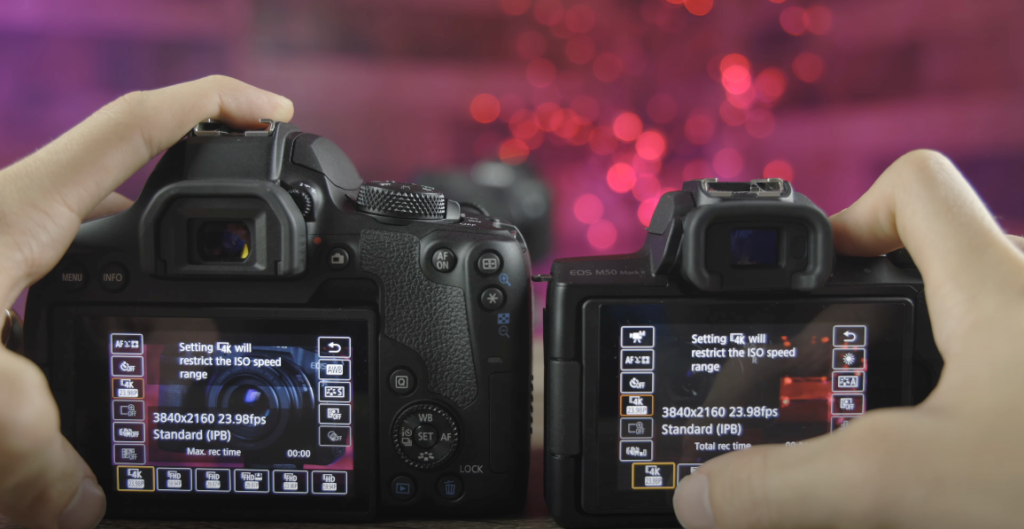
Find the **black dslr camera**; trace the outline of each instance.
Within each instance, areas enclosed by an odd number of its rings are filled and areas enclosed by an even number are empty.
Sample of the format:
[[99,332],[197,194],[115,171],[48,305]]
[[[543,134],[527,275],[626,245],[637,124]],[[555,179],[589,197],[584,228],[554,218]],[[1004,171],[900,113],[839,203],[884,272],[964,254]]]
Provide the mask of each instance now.
[[709,179],[686,182],[681,191],[664,194],[654,213],[644,246],[634,254],[557,260],[552,266],[545,315],[545,437],[546,501],[555,520],[564,527],[636,527],[677,525],[670,502],[677,482],[712,457],[766,443],[793,444],[846,427],[870,409],[920,403],[937,381],[942,363],[932,338],[921,279],[905,251],[878,258],[833,257],[831,225],[822,210],[777,178],[732,184]]
[[203,122],[162,157],[136,203],[123,213],[86,223],[56,270],[31,288],[27,306],[26,351],[46,372],[60,409],[63,432],[93,469],[106,492],[110,517],[135,517],[360,521],[384,510],[390,515],[462,515],[516,511],[525,501],[529,452],[532,297],[528,248],[515,227],[470,211],[432,187],[390,182],[363,183],[347,156],[334,143],[288,124],[267,122],[267,130],[241,131]]

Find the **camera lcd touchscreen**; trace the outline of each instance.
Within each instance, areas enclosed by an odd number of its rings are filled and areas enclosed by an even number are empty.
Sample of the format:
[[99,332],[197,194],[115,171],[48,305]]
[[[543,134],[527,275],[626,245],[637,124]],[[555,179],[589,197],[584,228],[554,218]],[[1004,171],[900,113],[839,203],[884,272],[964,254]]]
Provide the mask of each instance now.
[[[597,435],[599,442],[584,470],[584,483],[600,483],[584,501],[598,511],[616,508],[655,511],[666,509],[677,481],[713,457],[768,443],[792,445],[845,428],[870,408],[901,404],[904,364],[909,355],[910,301],[840,302],[796,301],[772,303],[731,303],[725,302],[605,303],[588,308],[588,326],[596,335],[600,351]],[[587,472],[596,470],[598,479],[588,479]]]
[[364,440],[371,437],[366,419],[372,405],[366,400],[369,345],[368,321],[295,320],[231,318],[84,316],[76,319],[76,347],[92,349],[92,358],[102,365],[102,375],[93,363],[75,362],[107,388],[104,393],[80,390],[80,395],[106,394],[103,411],[79,408],[78,417],[89,416],[88,435],[79,436],[85,446],[106,445],[106,454],[92,454],[108,467],[109,490],[132,501],[141,496],[227,497],[260,496],[348,499],[361,480],[356,455],[363,450],[372,458],[372,450]]

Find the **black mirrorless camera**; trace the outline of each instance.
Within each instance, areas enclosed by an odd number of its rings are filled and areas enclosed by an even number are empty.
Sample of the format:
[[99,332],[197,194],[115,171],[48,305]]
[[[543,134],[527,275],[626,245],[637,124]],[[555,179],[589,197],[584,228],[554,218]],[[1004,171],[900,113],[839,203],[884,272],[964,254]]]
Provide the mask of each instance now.
[[763,443],[794,444],[844,428],[870,409],[919,403],[936,383],[943,364],[932,339],[921,278],[904,251],[878,258],[834,258],[831,226],[823,212],[786,182],[772,179],[730,184],[710,179],[686,182],[681,191],[665,194],[655,210],[644,246],[635,254],[556,260],[549,278],[545,324],[545,435],[546,501],[555,520],[564,527],[637,527],[677,525],[670,502],[677,482],[710,458]]
[[390,182],[363,183],[347,156],[333,143],[288,124],[267,122],[268,130],[240,131],[204,122],[163,156],[135,204],[125,212],[84,224],[69,251],[52,273],[31,288],[27,308],[26,349],[48,376],[61,413],[62,431],[92,467],[107,495],[108,516],[133,517],[359,521],[383,511],[397,515],[498,513],[519,510],[525,501],[529,451],[532,299],[528,250],[516,227],[468,211],[432,187]]

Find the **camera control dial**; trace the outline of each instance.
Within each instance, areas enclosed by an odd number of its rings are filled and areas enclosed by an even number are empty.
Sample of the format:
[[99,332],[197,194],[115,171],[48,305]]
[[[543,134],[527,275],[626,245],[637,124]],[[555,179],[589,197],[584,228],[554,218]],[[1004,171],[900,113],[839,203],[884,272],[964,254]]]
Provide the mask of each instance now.
[[392,434],[394,447],[405,462],[412,467],[420,469],[432,469],[443,465],[455,454],[459,439],[459,430],[453,416],[441,406],[434,404],[423,403],[413,405],[400,412],[393,425]]
[[417,184],[395,182],[391,181],[376,181],[362,184],[357,197],[357,207],[359,211],[385,216],[421,220],[441,220],[445,218],[446,214],[447,201],[443,193],[434,188]]

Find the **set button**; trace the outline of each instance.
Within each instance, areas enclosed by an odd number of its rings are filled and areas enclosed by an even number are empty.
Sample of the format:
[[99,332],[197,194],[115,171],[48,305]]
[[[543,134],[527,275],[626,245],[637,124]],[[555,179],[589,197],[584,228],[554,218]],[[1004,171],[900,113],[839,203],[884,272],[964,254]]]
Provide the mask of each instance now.
[[393,426],[393,441],[395,449],[407,464],[415,468],[428,469],[439,467],[450,459],[455,453],[458,443],[458,428],[452,415],[440,406],[432,404],[417,404],[408,408],[399,415]]

